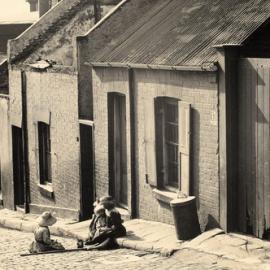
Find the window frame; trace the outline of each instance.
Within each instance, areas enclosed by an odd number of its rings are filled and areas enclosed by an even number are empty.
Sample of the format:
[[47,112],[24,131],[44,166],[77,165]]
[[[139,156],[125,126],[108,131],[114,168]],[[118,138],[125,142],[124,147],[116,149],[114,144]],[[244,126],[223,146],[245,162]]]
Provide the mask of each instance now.
[[[180,187],[179,178],[177,174],[177,185],[170,185],[168,178],[168,153],[167,148],[166,127],[167,124],[166,119],[166,105],[169,104],[177,107],[177,113],[178,115],[178,103],[179,99],[170,97],[157,97],[155,100],[155,122],[156,132],[155,136],[156,142],[156,148],[157,170],[162,163],[162,173],[157,172],[158,184],[158,188],[161,189],[167,190],[171,192],[178,192]],[[177,156],[177,173],[179,169],[179,164],[180,160]],[[177,123],[173,123],[178,131],[178,124],[179,120],[177,116]],[[160,144],[159,146],[160,141],[162,141],[162,151],[159,151]],[[177,152],[178,154],[179,141],[177,143]],[[161,118],[159,118],[157,114],[160,114]],[[178,132],[176,133],[178,139]],[[157,154],[161,152],[163,154]],[[162,155],[159,158],[158,155]]]
[[50,129],[50,125],[47,123],[42,121],[38,121],[37,124],[38,145],[38,151],[39,171],[39,184],[44,185],[52,185],[52,180],[51,159],[51,146]]

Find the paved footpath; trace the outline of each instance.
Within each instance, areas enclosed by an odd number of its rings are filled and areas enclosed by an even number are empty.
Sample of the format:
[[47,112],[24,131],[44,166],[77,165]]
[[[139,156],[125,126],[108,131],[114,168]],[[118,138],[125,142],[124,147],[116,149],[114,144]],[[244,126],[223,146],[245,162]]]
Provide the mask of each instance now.
[[[18,270],[22,269],[59,270],[63,269],[68,270],[70,269],[117,270],[123,269],[128,270],[149,270],[159,269],[164,270],[230,270],[268,270],[270,265],[266,264],[253,264],[241,263],[205,252],[186,248],[177,252],[172,257],[163,257],[159,255],[127,249],[119,249],[111,251],[86,251],[66,253],[21,257],[19,253],[25,253],[33,238],[33,234],[4,228],[0,228],[0,270]],[[73,248],[77,245],[74,239],[54,237],[62,243],[67,248]]]

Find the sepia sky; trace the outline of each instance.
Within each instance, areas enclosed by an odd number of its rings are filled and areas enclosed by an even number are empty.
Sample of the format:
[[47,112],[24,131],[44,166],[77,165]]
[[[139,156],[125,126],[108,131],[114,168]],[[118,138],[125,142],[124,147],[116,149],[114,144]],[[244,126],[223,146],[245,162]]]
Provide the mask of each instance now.
[[38,13],[36,12],[31,12],[30,14],[30,7],[28,3],[24,0],[0,0],[0,22],[7,22],[28,21],[32,21],[37,19],[38,17]]

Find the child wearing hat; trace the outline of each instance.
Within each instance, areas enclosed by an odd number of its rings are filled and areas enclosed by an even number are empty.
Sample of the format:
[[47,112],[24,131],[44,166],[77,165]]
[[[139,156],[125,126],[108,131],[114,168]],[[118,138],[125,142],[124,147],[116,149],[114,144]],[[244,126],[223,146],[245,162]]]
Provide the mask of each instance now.
[[126,230],[122,223],[121,215],[115,207],[112,197],[108,196],[103,197],[95,203],[94,214],[91,222],[89,227],[90,233],[90,238],[86,241],[85,245],[91,245],[88,249],[110,249],[118,247],[117,243],[114,238],[120,237],[126,235]]
[[55,240],[50,239],[50,233],[49,226],[51,226],[56,223],[57,219],[51,214],[52,213],[47,211],[43,213],[42,213],[40,217],[38,219],[38,225],[35,230],[34,232],[34,236],[35,240],[31,243],[29,251],[31,252],[29,253],[35,253],[53,250],[64,250],[64,247],[59,243]]
[[126,229],[123,225],[123,221],[119,212],[116,208],[115,205],[113,198],[110,196],[105,196],[100,198],[100,203],[105,209],[106,216],[108,217],[108,221],[107,221],[109,229],[110,227],[112,231],[111,235],[115,238],[119,237],[126,236]]
[[96,238],[101,234],[108,229],[107,224],[107,220],[104,207],[98,203],[95,206],[94,210],[94,214],[92,218],[91,222],[89,226],[89,242]]
[[93,216],[89,226],[89,238],[86,240],[85,245],[88,245],[87,250],[89,247],[89,250],[94,249],[102,250],[103,249],[110,249],[114,247],[115,247],[115,243],[112,240],[110,236],[107,235],[111,233],[111,229],[108,226],[108,219],[105,213],[105,208],[99,203],[98,199],[94,204],[95,207]]

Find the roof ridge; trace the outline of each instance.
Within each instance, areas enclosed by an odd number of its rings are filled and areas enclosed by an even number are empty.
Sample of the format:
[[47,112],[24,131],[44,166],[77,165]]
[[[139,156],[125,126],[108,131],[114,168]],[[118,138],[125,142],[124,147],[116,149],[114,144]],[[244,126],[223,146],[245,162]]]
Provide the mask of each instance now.
[[76,10],[75,8],[89,2],[88,0],[63,0],[53,7],[47,12],[35,23],[20,35],[14,39],[8,40],[8,56],[9,62],[14,62],[21,58],[34,47],[38,44],[40,39],[54,27],[60,22],[61,22],[64,17],[66,19],[68,15],[72,16]]

